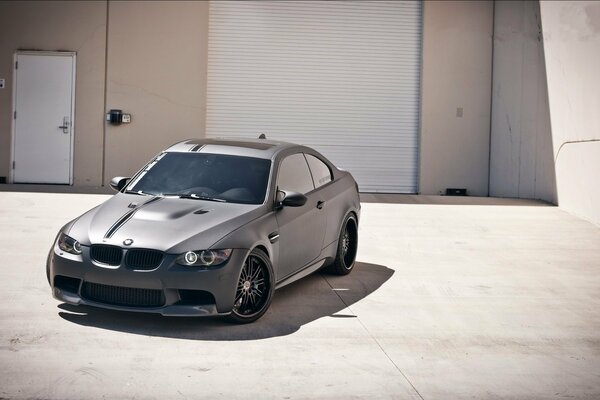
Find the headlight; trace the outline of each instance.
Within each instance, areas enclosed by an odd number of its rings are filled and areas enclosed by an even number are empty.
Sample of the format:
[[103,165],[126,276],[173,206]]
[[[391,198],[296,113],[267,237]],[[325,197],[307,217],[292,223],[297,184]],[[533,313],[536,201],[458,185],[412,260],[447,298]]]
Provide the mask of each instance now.
[[61,232],[58,239],[58,247],[65,252],[77,255],[81,254],[81,244],[76,240]]
[[217,266],[226,262],[231,255],[232,249],[222,249],[220,250],[207,250],[189,251],[177,257],[176,262],[181,265],[188,266]]

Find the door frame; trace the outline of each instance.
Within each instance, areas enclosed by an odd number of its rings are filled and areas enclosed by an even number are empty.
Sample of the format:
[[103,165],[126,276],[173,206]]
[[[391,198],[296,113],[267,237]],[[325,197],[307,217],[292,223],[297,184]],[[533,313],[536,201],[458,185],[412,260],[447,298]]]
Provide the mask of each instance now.
[[34,55],[57,56],[65,56],[72,57],[72,80],[71,103],[71,130],[69,156],[69,185],[73,185],[74,142],[75,130],[75,94],[76,72],[76,52],[66,51],[42,51],[16,50],[13,56],[12,97],[12,112],[13,118],[11,118],[11,137],[9,173],[9,183],[14,183],[14,177],[15,171],[14,167],[16,146],[16,125],[14,116],[16,111],[17,79],[17,57],[20,55]]

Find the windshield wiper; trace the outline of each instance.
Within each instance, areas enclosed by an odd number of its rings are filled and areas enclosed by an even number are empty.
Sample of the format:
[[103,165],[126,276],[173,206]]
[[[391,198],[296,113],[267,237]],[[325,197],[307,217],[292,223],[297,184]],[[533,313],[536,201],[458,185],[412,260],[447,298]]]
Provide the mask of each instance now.
[[141,190],[133,191],[135,190],[128,190],[123,193],[130,194],[142,195],[149,196],[156,196],[156,194],[145,192]]
[[176,196],[183,199],[191,199],[202,200],[220,202],[226,202],[226,200],[224,199],[194,194],[168,193],[164,193],[163,196]]

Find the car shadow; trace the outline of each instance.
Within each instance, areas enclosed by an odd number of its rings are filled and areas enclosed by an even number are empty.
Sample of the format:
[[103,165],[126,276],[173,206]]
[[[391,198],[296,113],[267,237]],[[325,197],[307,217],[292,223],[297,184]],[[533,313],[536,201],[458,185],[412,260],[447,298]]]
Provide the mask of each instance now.
[[74,306],[63,303],[59,305],[59,316],[68,321],[80,325],[147,336],[154,336],[194,340],[226,341],[239,340],[254,340],[288,335],[297,331],[301,326],[323,317],[350,318],[357,317],[348,311],[340,312],[374,292],[392,276],[395,271],[384,266],[357,262],[354,271],[346,276],[335,276],[320,271],[276,291],[271,307],[263,317],[254,323],[243,325],[231,324],[219,318],[169,317],[152,314],[106,310],[87,306]]

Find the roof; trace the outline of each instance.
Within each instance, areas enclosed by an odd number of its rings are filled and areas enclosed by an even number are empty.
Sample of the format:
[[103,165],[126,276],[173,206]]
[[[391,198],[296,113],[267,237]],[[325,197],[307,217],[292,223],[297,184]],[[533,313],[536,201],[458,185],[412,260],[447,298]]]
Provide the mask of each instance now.
[[203,138],[201,139],[189,139],[175,144],[164,151],[171,152],[188,152],[211,153],[236,155],[270,159],[277,153],[283,150],[298,145],[287,142],[263,139],[233,138],[229,139],[225,138]]

